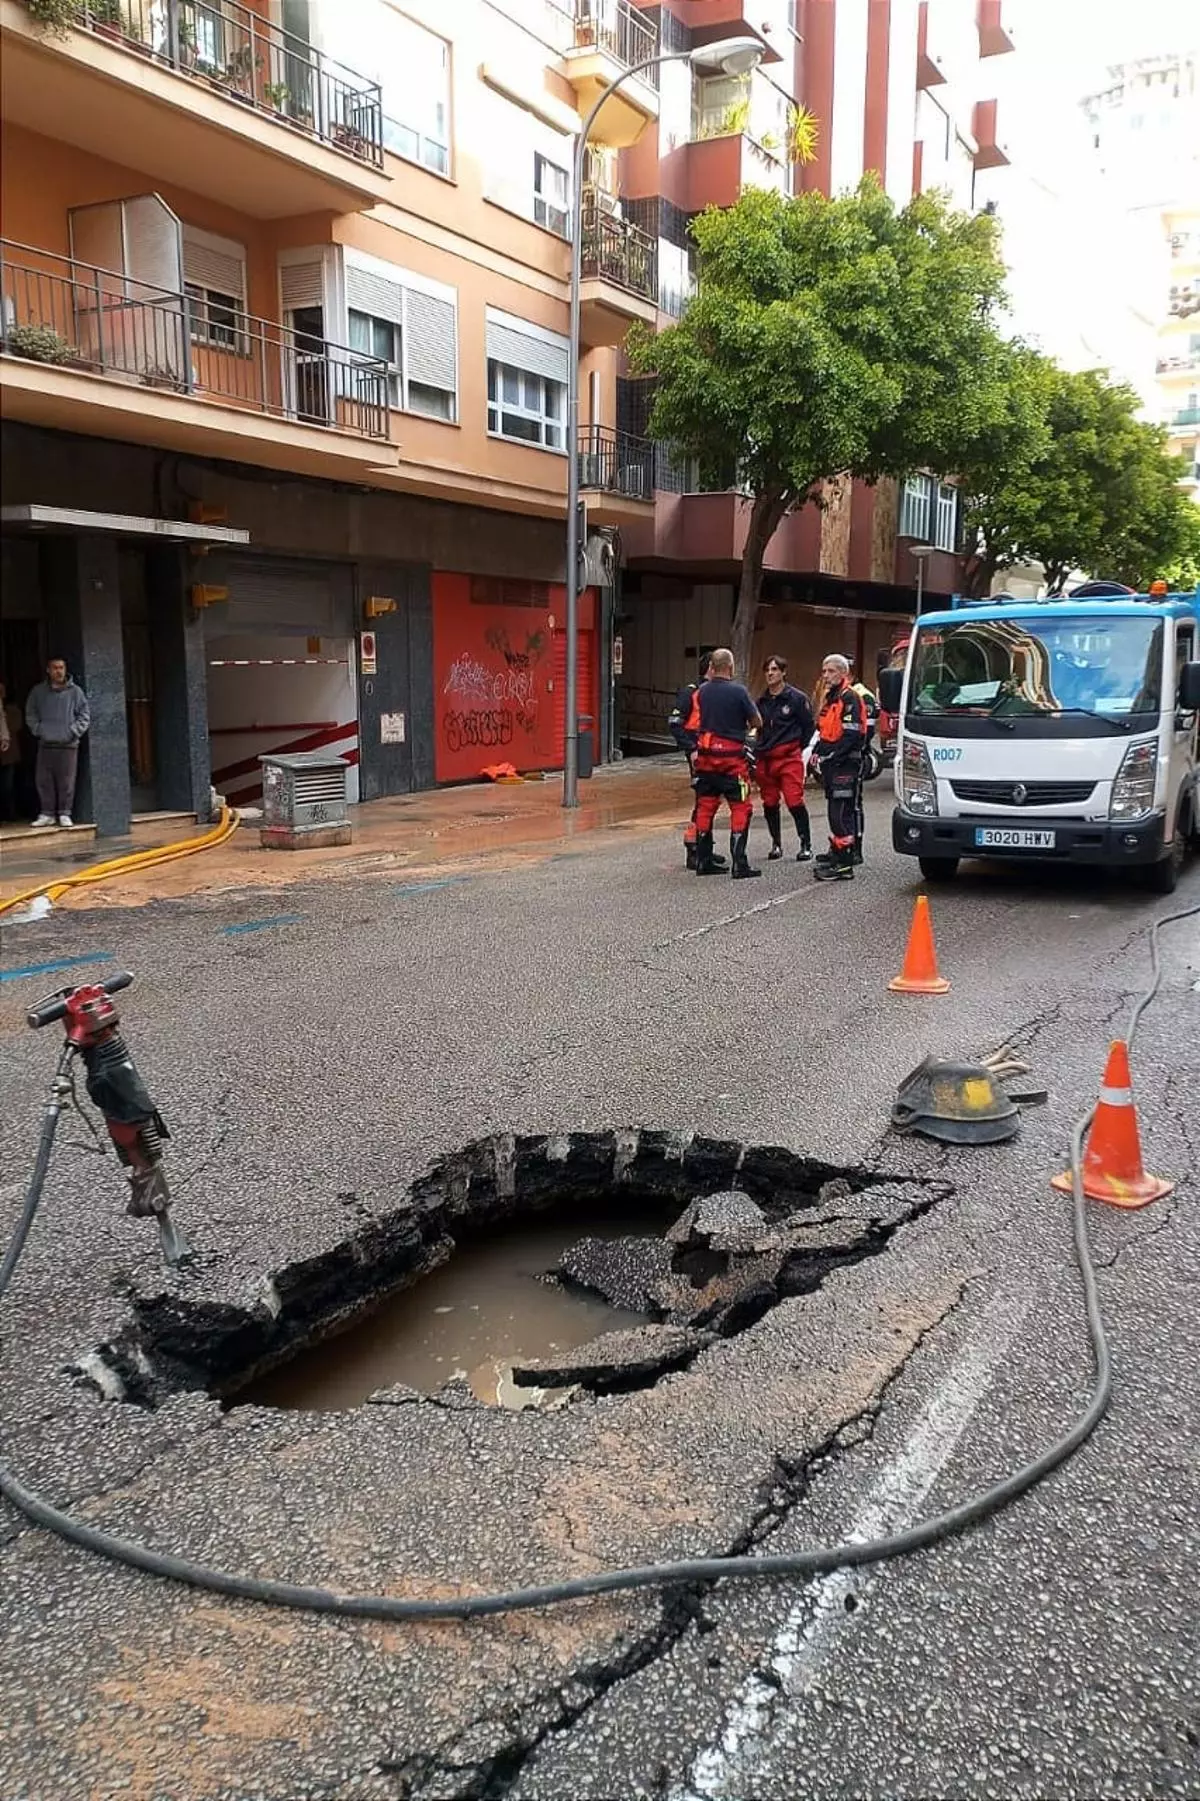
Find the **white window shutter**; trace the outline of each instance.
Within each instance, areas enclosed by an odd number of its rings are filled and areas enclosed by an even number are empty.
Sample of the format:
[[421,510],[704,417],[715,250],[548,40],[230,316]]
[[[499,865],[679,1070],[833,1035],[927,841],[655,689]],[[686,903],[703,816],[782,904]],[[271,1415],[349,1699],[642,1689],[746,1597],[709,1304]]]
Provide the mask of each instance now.
[[282,264],[280,271],[282,305],[285,312],[311,307],[320,307],[324,304],[322,262],[318,259],[311,262]]
[[400,326],[404,326],[404,306],[405,290],[399,281],[392,281],[375,272],[347,262],[345,268],[346,303],[349,309],[362,312]]
[[183,240],[183,259],[184,279],[186,283],[235,297],[244,303],[246,292],[245,256],[240,247],[220,248],[206,238],[195,235],[185,225]]
[[487,356],[508,366],[564,384],[568,382],[568,341],[556,335],[552,341],[527,334],[490,316],[487,321]]
[[413,289],[407,289],[406,337],[407,371],[410,381],[453,392],[456,387],[456,309],[450,301]]

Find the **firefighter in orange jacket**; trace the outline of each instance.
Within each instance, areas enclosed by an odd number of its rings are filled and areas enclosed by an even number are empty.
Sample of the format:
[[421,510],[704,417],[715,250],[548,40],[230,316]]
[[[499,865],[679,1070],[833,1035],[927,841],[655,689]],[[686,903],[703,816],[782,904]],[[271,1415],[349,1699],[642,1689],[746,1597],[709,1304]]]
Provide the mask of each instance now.
[[863,700],[850,683],[850,664],[844,656],[836,653],[826,657],[822,670],[824,698],[820,709],[814,755],[827,799],[830,850],[816,859],[813,873],[818,880],[854,880],[854,845],[857,837],[857,800],[862,758],[867,738],[867,710]]
[[703,875],[721,873],[713,857],[713,826],[722,798],[728,802],[730,813],[731,878],[748,879],[762,874],[748,865],[747,846],[752,809],[750,794],[752,759],[747,734],[761,725],[761,717],[746,687],[735,681],[733,653],[723,648],[712,652],[709,679],[697,690],[687,725],[695,734],[696,748],[693,760],[693,783],[696,793],[697,873]]
[[[710,677],[711,652],[705,651],[700,654],[698,680],[686,684],[678,690],[674,707],[668,719],[668,727],[674,740],[686,757],[690,777],[694,777],[695,731],[689,728],[696,693],[701,685]],[[695,796],[693,792],[693,805],[691,817],[684,833],[684,840],[687,870],[696,871],[698,862],[696,847],[697,834]],[[721,870],[726,867],[725,859],[714,855],[713,860]]]

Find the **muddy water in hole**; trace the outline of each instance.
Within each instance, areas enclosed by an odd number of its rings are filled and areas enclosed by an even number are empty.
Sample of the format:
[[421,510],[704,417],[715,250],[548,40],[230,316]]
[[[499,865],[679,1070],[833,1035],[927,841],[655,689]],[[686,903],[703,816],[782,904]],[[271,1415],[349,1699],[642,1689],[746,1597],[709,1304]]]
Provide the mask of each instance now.
[[644,1323],[642,1316],[539,1280],[583,1235],[614,1239],[630,1233],[656,1233],[666,1228],[677,1209],[668,1218],[523,1225],[466,1246],[438,1271],[389,1299],[356,1326],[317,1345],[237,1392],[231,1402],[301,1409],[334,1409],[358,1406],[371,1392],[398,1383],[430,1394],[456,1374],[467,1377],[476,1396],[489,1403],[518,1407],[529,1404],[532,1391],[513,1386],[507,1368],[515,1359],[547,1356],[582,1345],[602,1333]]

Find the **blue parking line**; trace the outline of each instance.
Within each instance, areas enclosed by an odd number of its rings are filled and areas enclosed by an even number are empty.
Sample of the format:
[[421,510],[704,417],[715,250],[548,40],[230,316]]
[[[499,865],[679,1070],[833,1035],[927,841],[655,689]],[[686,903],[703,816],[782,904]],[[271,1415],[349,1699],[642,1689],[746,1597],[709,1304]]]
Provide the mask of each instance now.
[[411,884],[395,884],[392,891],[401,896],[415,895],[436,890],[463,883],[471,878],[461,876],[437,879]]
[[280,915],[254,921],[229,925],[221,929],[222,935],[242,935],[276,927],[300,923],[304,917],[300,915]]
[[20,967],[9,970],[0,971],[0,983],[24,978],[49,974],[78,966],[114,960],[111,953],[98,952],[79,956]]

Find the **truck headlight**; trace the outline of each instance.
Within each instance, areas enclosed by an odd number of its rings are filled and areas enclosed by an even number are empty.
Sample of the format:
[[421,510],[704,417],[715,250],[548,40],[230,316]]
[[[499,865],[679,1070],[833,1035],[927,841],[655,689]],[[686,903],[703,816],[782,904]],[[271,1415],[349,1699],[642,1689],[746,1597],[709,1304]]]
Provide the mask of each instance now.
[[901,763],[901,805],[908,811],[916,815],[928,817],[936,816],[938,812],[936,781],[927,749],[923,741],[906,736]]
[[1144,817],[1153,811],[1157,769],[1158,748],[1156,739],[1131,744],[1127,747],[1112,787],[1109,812],[1110,819],[1127,821]]

